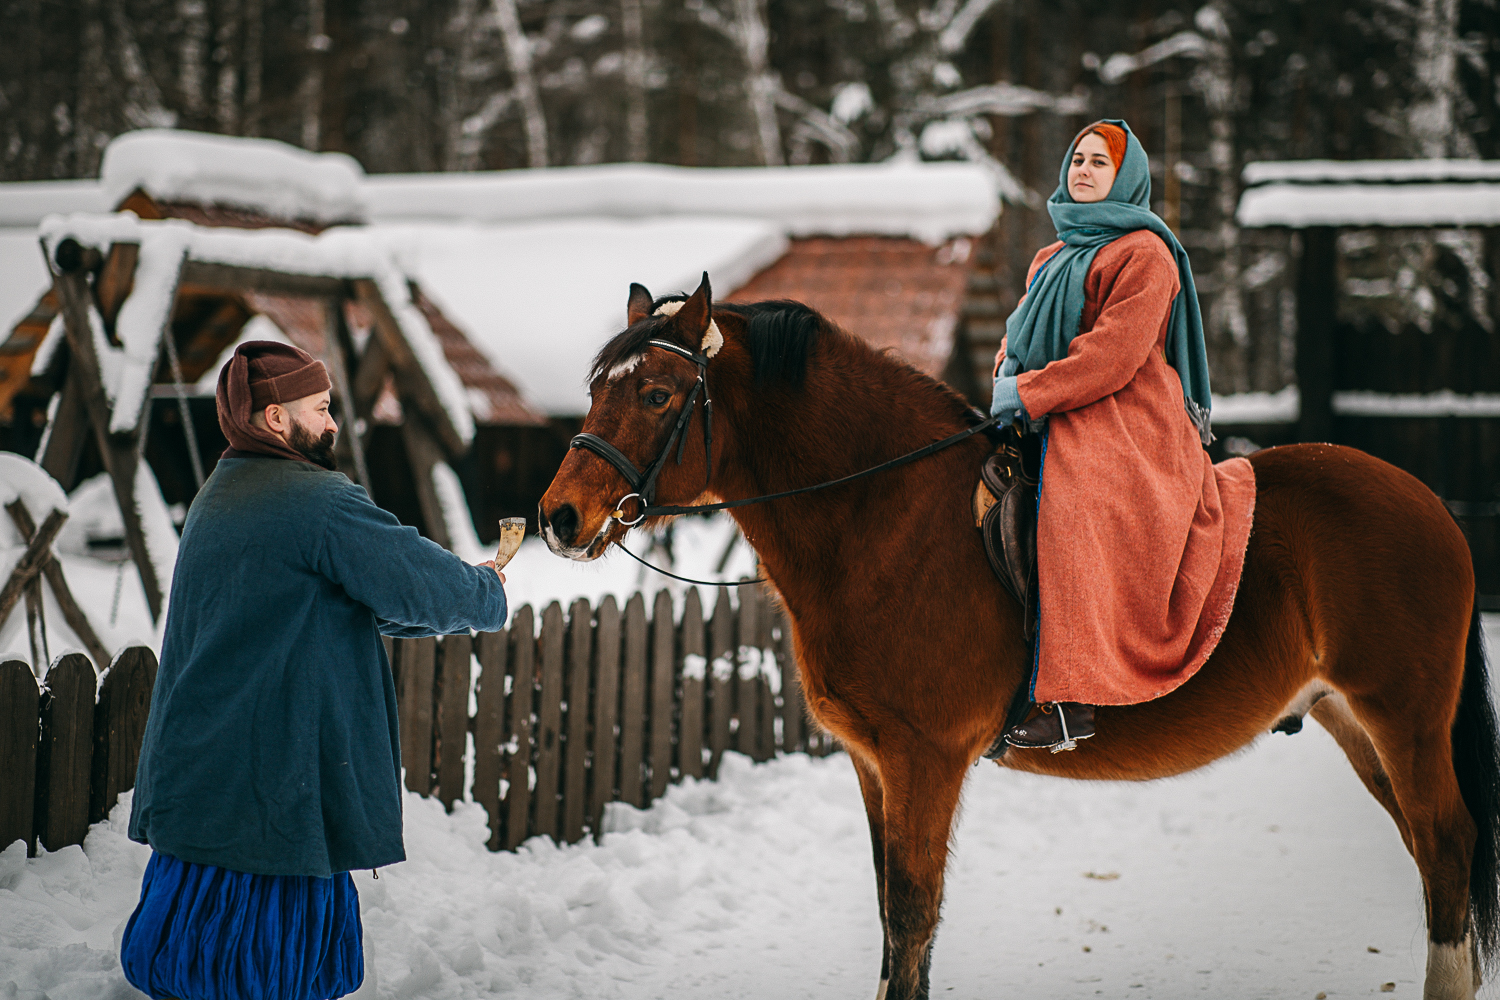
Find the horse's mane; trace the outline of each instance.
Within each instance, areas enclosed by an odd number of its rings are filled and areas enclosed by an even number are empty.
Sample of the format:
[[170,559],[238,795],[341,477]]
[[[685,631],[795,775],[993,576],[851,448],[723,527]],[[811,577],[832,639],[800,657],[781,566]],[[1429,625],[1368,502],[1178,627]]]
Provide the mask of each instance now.
[[[971,424],[974,411],[968,402],[952,388],[913,367],[888,350],[878,350],[802,303],[782,299],[743,304],[719,302],[713,305],[715,312],[735,315],[746,321],[746,345],[752,360],[757,385],[779,385],[798,390],[805,381],[810,357],[822,342],[836,342],[862,355],[916,392],[924,391],[934,396],[934,402],[949,407],[960,421]],[[589,377],[590,382],[641,352],[649,340],[663,336],[672,318],[653,314],[665,302],[686,300],[686,294],[665,295],[653,302],[652,315],[633,324],[607,342],[593,361]]]

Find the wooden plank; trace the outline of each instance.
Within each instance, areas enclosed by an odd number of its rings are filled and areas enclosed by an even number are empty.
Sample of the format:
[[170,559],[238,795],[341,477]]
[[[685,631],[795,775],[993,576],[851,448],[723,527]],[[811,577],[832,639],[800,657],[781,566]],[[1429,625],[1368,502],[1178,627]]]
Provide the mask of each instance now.
[[672,762],[676,724],[675,715],[678,658],[673,603],[670,592],[664,589],[659,591],[654,601],[651,627],[649,737],[649,802],[664,795],[672,775]]
[[567,634],[565,744],[564,753],[562,838],[568,844],[582,840],[588,808],[587,769],[589,754],[589,721],[593,628],[592,610],[588,601],[580,598],[570,606]]
[[506,668],[509,654],[507,631],[503,630],[495,633],[480,633],[475,640],[481,670],[475,694],[474,742],[475,752],[473,800],[487,810],[491,835],[488,845],[491,850],[500,850],[503,825],[500,807],[501,800],[500,783],[503,773],[503,745],[505,741]]
[[622,679],[619,796],[620,800],[639,807],[647,805],[643,772],[645,756],[645,727],[648,631],[643,595],[636,593],[630,599],[625,609],[624,624]]
[[471,681],[472,639],[467,633],[445,636],[438,648],[436,672],[434,759],[433,770],[437,775],[438,798],[450,812],[454,804],[463,798],[468,729],[468,706]]
[[78,486],[77,478],[78,468],[85,445],[92,432],[82,384],[82,376],[76,367],[70,365],[56,409],[51,419],[44,453],[39,463],[67,492]]
[[709,629],[708,670],[708,683],[711,695],[710,752],[708,776],[716,779],[723,754],[730,747],[731,723],[733,712],[734,686],[732,682],[734,656],[735,610],[731,604],[727,588],[720,587]]
[[374,323],[374,332],[381,342],[395,375],[398,393],[404,404],[411,403],[426,417],[440,444],[453,459],[467,452],[467,444],[458,433],[427,376],[401,331],[388,305],[373,281],[359,280],[354,283],[357,298],[369,311]]
[[565,648],[565,635],[562,610],[558,602],[552,601],[543,613],[539,647],[540,681],[536,735],[537,755],[533,816],[533,835],[548,835],[555,840],[559,839],[558,812],[562,755],[561,737],[562,733],[561,721]]
[[93,666],[84,654],[74,653],[61,656],[47,673],[40,709],[41,728],[37,758],[34,828],[41,843],[49,852],[83,842],[88,826],[93,747],[96,678]]
[[253,291],[285,296],[319,298],[340,296],[346,293],[348,285],[345,279],[318,275],[294,274],[267,269],[189,260],[184,263],[180,278],[180,287],[183,294],[204,294]]
[[0,783],[0,851],[19,840],[27,841],[28,853],[34,854],[34,831],[35,783],[37,768],[39,705],[40,693],[31,667],[22,660],[0,661],[0,775],[6,776]]
[[679,742],[679,775],[683,778],[701,778],[703,774],[702,750],[704,739],[706,655],[703,613],[698,588],[692,586],[687,592],[681,628],[682,682],[681,720]]
[[442,455],[419,414],[408,412],[403,419],[401,431],[423,522],[423,535],[451,550],[452,542],[443,509],[437,494],[432,472],[435,465],[444,460]]
[[136,412],[133,426],[137,429],[127,434],[110,434],[111,408],[103,388],[89,320],[90,293],[83,271],[68,268],[63,262],[73,260],[77,244],[70,239],[59,244],[57,255],[62,272],[55,276],[54,283],[62,308],[65,330],[70,350],[70,369],[77,368],[89,418],[105,469],[110,477],[120,511],[127,545],[136,564],[153,622],[159,621],[163,608],[163,594],[147,549],[134,492],[138,457],[138,436],[142,413]]
[[340,405],[340,427],[335,445],[335,453],[341,467],[353,473],[354,481],[368,490],[371,486],[362,442],[356,431],[357,416],[346,362],[345,345],[349,340],[344,325],[343,298],[333,298],[325,303],[325,321],[327,325],[324,338],[324,349],[321,356],[329,373],[334,396]]
[[[50,587],[67,623],[84,645],[87,652],[93,658],[97,670],[102,671],[110,666],[111,657],[74,598],[68,586],[60,563],[54,558],[48,558],[43,562],[41,572]],[[23,538],[30,542],[35,532],[35,525],[22,500],[18,499],[5,507]]]
[[769,760],[775,757],[777,720],[776,689],[779,685],[779,676],[773,676],[777,670],[772,632],[773,606],[766,588],[761,585],[755,585],[759,609],[757,631],[754,644],[759,653],[760,672],[757,680],[758,702],[758,723],[757,744],[758,760]]
[[530,836],[531,773],[533,746],[533,721],[536,680],[536,642],[534,632],[534,614],[530,605],[524,605],[514,614],[509,632],[511,676],[509,718],[509,737],[505,767],[508,784],[503,812],[505,817],[504,848],[513,849]]
[[93,757],[88,820],[92,823],[106,819],[121,793],[133,788],[150,709],[158,662],[153,652],[145,646],[131,646],[120,653],[103,677],[93,715]]
[[139,243],[113,243],[105,258],[93,288],[95,301],[105,328],[112,343],[119,344],[118,338],[115,334],[115,323],[120,308],[133,289],[135,273],[139,258],[140,248]]
[[783,609],[778,616],[780,635],[777,645],[777,657],[781,675],[782,748],[784,752],[800,752],[806,749],[805,703],[802,691],[800,674],[797,665],[790,619]]
[[434,679],[436,640],[432,637],[398,639],[397,643],[400,672],[399,702],[402,762],[406,772],[406,788],[424,796],[432,792],[432,767]]
[[[51,546],[68,515],[59,510],[55,509],[50,512],[39,530],[32,534],[25,550],[0,592],[0,622],[4,621],[27,588],[40,573],[43,565],[52,558]],[[7,511],[15,518],[14,508],[24,512],[24,503],[19,498],[7,506]]]
[[354,414],[360,418],[369,418],[385,384],[385,377],[390,371],[387,354],[379,337],[370,337],[357,366],[352,373],[351,395]]
[[592,758],[590,792],[589,823],[596,838],[602,836],[604,806],[616,798],[617,777],[621,647],[621,616],[614,597],[610,595],[605,598],[598,609],[595,639],[595,680],[593,696]]
[[761,759],[757,742],[759,730],[759,693],[756,681],[759,667],[759,650],[754,646],[758,637],[760,614],[760,594],[756,584],[739,584],[738,588],[739,610],[735,658],[737,666],[736,721],[733,744],[734,749],[757,760]]

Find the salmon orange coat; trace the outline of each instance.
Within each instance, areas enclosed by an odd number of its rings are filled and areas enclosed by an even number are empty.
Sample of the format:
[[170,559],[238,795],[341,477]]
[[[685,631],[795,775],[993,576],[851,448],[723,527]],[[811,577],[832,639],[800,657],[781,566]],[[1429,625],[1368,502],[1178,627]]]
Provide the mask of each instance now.
[[[1145,230],[1130,233],[1099,249],[1085,278],[1085,303],[1079,327],[1065,357],[1018,376],[1017,387],[1028,415],[1050,418],[1038,524],[1040,651],[1034,701],[1121,705],[1143,702],[1167,694],[1192,676],[1213,651],[1232,610],[1254,514],[1255,482],[1252,467],[1244,458],[1213,465],[1184,406],[1182,382],[1165,357],[1168,315],[1179,288],[1178,267],[1163,241]],[[1027,285],[1040,267],[1064,245],[1060,241],[1038,252],[1028,272]]]

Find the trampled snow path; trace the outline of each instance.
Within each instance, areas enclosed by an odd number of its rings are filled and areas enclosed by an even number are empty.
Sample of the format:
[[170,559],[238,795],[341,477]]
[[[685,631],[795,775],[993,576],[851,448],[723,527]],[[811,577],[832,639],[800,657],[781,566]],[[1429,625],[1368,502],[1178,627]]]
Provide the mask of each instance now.
[[[1151,785],[1082,784],[976,768],[967,787],[933,969],[934,995],[962,997],[1254,998],[1375,995],[1392,982],[1395,996],[1419,997],[1426,952],[1419,883],[1395,830],[1320,726],[1293,737],[1275,736],[1203,773]],[[373,879],[357,873],[373,973],[359,997],[444,1000],[493,996],[639,998],[859,998],[874,995],[880,945],[866,827],[848,759],[791,757],[758,767],[731,755],[721,782],[680,786],[648,812],[616,806],[604,842],[560,849],[538,839],[517,855],[487,853],[482,812],[470,804],[448,816],[432,801],[407,799],[408,860]],[[147,851],[123,839],[124,803],[110,823],[95,826],[86,845],[28,862],[16,847],[0,855],[0,996],[20,1000],[133,997],[113,955],[119,929],[133,905]],[[1487,621],[1492,647],[1500,643],[1500,617]]]

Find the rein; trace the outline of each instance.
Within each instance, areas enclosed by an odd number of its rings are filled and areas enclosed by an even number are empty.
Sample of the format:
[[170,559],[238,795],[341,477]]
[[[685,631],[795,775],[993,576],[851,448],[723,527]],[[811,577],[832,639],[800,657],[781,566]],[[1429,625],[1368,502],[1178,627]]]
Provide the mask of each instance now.
[[[590,450],[612,464],[626,479],[633,491],[621,498],[611,516],[626,527],[633,527],[648,517],[701,513],[730,509],[813,492],[848,483],[919,460],[992,428],[1000,422],[1000,417],[992,416],[960,432],[877,466],[831,481],[768,495],[704,505],[684,506],[654,506],[656,481],[673,447],[677,444],[677,463],[681,465],[686,439],[683,431],[696,406],[697,397],[701,389],[704,396],[704,423],[706,470],[705,489],[711,481],[712,463],[712,404],[708,394],[706,376],[708,357],[663,340],[649,340],[646,345],[667,350],[694,362],[699,370],[698,379],[660,454],[643,474],[631,460],[607,441],[591,433],[580,433],[571,440],[570,447]],[[634,520],[625,520],[624,505],[632,499],[640,500],[641,510]],[[638,559],[645,565],[669,576],[673,575]]]

